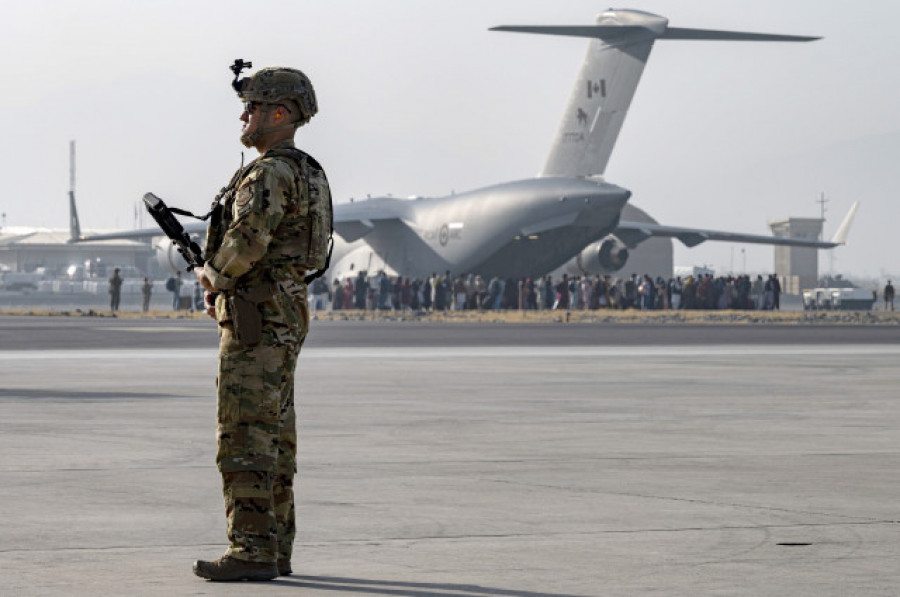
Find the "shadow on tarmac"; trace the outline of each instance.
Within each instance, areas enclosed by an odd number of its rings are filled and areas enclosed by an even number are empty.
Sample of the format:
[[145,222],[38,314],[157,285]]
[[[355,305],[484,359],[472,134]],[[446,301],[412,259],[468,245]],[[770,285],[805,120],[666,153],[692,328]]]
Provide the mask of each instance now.
[[10,388],[0,388],[0,399],[6,398],[27,399],[74,400],[91,401],[133,399],[162,399],[174,397],[174,394],[115,391],[111,392],[93,391],[75,391],[58,389]]
[[492,596],[515,597],[585,597],[577,595],[501,589],[464,584],[440,583],[421,583],[318,576],[301,576],[295,575],[290,577],[282,577],[274,581],[275,584],[300,588],[326,590],[373,595],[383,595],[405,597],[447,597],[451,594],[455,597],[479,597]]

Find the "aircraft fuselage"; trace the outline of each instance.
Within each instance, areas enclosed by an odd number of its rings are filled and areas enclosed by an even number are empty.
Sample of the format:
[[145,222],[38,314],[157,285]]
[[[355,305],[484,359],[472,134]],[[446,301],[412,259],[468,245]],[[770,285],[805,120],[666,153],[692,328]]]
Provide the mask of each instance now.
[[[361,269],[387,269],[410,276],[424,276],[449,270],[456,274],[473,273],[485,276],[538,276],[550,271],[564,262],[589,242],[600,239],[615,228],[622,208],[630,196],[629,190],[599,180],[564,178],[535,178],[496,185],[469,192],[433,199],[399,199],[384,197],[335,206],[336,230],[343,230],[341,220],[358,219],[371,227],[359,241],[337,244],[335,251],[333,276],[345,277]],[[374,261],[356,262],[366,255],[365,245],[377,256]],[[353,264],[343,262],[352,253]]]

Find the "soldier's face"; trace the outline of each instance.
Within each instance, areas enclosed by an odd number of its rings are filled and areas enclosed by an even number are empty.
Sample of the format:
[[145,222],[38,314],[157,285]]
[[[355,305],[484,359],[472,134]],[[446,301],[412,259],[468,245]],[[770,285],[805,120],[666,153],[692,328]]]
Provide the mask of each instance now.
[[241,131],[243,135],[251,134],[253,132],[259,127],[260,105],[254,102],[247,102],[243,104],[243,110],[240,119],[244,124]]
[[260,105],[254,102],[245,102],[243,110],[239,119],[245,124],[242,127],[240,141],[246,147],[253,147],[258,135],[257,133],[260,127],[261,110]]

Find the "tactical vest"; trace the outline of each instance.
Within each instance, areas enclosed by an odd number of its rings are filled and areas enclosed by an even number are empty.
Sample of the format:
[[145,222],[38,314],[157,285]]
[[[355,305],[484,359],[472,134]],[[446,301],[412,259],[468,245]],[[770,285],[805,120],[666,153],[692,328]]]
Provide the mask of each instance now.
[[[330,189],[324,170],[316,160],[301,150],[294,148],[271,149],[258,159],[273,157],[287,158],[295,171],[299,195],[299,204],[287,210],[278,228],[300,232],[287,235],[276,232],[266,254],[260,264],[263,268],[268,267],[289,266],[309,272],[304,281],[308,284],[323,275],[329,266],[333,244],[333,210]],[[238,170],[216,199],[207,236],[205,259],[209,260],[219,248],[223,237],[231,222],[231,207],[237,187],[255,165],[256,161]]]
[[323,275],[329,266],[333,241],[333,208],[330,189],[324,170],[316,160],[301,150],[294,148],[281,148],[268,151],[263,157],[288,157],[299,172],[302,183],[299,211],[291,217],[301,220],[295,224],[308,233],[293,238],[273,240],[274,247],[270,247],[270,252],[274,252],[290,261],[296,266],[314,272],[306,277],[307,284]]

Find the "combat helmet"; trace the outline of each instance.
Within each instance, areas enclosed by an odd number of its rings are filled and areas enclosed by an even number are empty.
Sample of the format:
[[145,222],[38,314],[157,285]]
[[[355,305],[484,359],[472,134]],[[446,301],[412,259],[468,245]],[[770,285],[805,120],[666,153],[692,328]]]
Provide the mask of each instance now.
[[318,111],[317,99],[311,81],[301,70],[287,67],[270,67],[264,68],[245,78],[238,79],[242,69],[252,67],[252,63],[239,59],[230,67],[235,76],[232,85],[241,101],[251,101],[269,105],[276,104],[286,105],[290,109],[296,108],[300,112],[293,122],[298,128],[310,120]]

